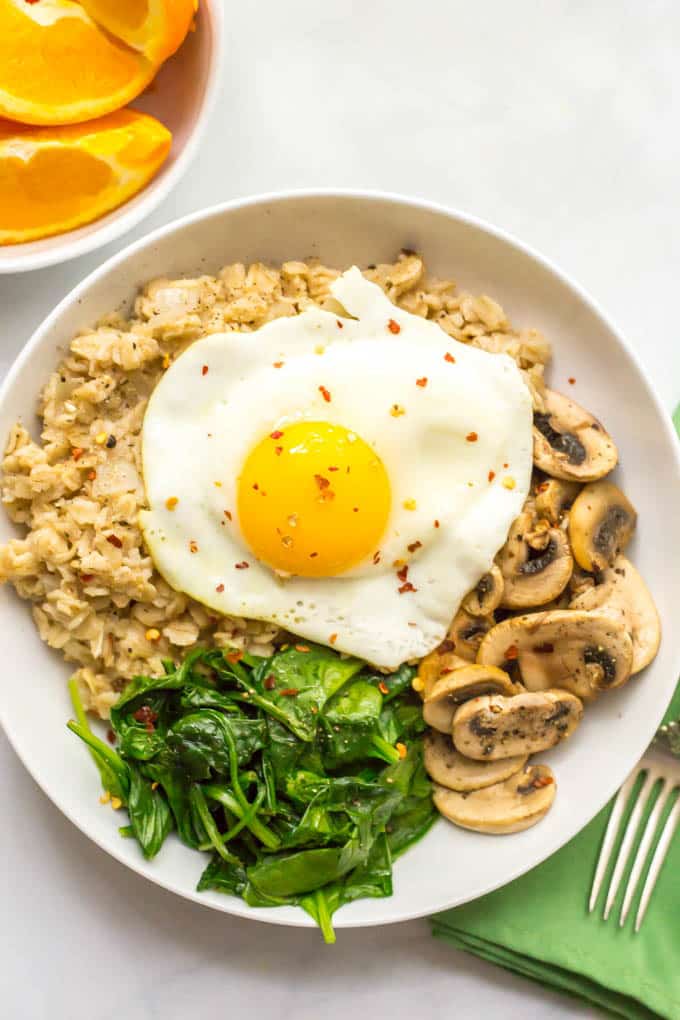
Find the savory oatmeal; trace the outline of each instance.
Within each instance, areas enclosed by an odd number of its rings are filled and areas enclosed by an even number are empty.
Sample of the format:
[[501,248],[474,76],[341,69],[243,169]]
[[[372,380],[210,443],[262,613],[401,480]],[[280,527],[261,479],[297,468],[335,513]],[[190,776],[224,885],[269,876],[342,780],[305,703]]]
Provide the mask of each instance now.
[[[274,268],[260,263],[227,265],[216,277],[151,281],[138,296],[129,320],[113,314],[72,340],[68,353],[42,390],[38,410],[42,425],[38,442],[22,422],[13,426],[4,458],[2,500],[9,515],[24,533],[0,548],[0,581],[10,581],[22,598],[29,600],[41,638],[74,664],[84,706],[106,719],[121,690],[134,675],[162,673],[162,659],[175,658],[190,646],[243,648],[262,655],[270,654],[279,629],[274,625],[216,613],[168,585],[155,569],[138,528],[138,512],[146,506],[141,466],[141,429],[148,398],[170,363],[194,341],[211,333],[253,331],[274,318],[296,315],[311,305],[338,310],[329,289],[341,270],[295,260]],[[547,342],[536,330],[515,330],[493,298],[458,292],[454,281],[429,278],[421,257],[406,251],[393,263],[368,268],[363,275],[379,285],[397,306],[436,323],[451,337],[484,350],[510,354],[523,371],[537,410],[542,410],[543,369],[551,353]]]

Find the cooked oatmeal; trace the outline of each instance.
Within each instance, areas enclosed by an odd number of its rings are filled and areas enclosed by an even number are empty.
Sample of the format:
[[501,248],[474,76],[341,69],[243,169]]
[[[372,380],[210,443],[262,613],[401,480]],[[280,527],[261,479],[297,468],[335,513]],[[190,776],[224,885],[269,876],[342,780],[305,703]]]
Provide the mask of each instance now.
[[[274,268],[262,264],[226,266],[216,277],[151,281],[137,298],[129,321],[114,314],[73,339],[68,354],[45,385],[37,410],[42,424],[38,443],[21,422],[12,428],[4,459],[2,501],[23,534],[0,548],[0,581],[10,581],[20,596],[29,600],[41,638],[75,664],[85,706],[105,718],[125,683],[136,674],[162,672],[162,658],[177,658],[183,648],[193,645],[245,648],[259,654],[268,654],[279,631],[270,623],[220,616],[170,586],[160,577],[143,545],[136,515],[146,505],[141,467],[141,428],[148,398],[165,369],[193,341],[212,332],[253,331],[275,317],[296,315],[311,304],[339,310],[328,288],[342,270],[296,261]],[[542,407],[543,369],[550,356],[549,345],[537,330],[514,331],[499,304],[489,297],[457,292],[454,281],[427,278],[421,257],[403,252],[396,262],[367,269],[364,276],[381,286],[393,302],[408,311],[436,321],[450,336],[483,349],[510,354],[523,370],[538,408]]]

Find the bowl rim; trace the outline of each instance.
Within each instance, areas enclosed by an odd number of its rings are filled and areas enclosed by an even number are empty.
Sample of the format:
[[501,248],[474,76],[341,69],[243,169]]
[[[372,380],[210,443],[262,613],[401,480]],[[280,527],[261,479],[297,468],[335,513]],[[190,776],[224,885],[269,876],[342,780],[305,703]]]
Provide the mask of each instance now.
[[[192,212],[168,223],[123,248],[91,272],[62,299],[32,335],[12,364],[0,388],[0,407],[7,398],[19,374],[63,313],[78,301],[87,290],[110,272],[144,249],[152,249],[155,243],[185,228],[238,209],[302,199],[334,198],[379,201],[415,208],[461,222],[503,242],[536,262],[583,302],[614,336],[645,387],[658,415],[672,454],[676,473],[680,479],[680,441],[671,419],[637,353],[614,322],[584,288],[542,254],[507,231],[471,214],[425,199],[382,190],[323,187],[285,190],[258,194],[234,199]],[[225,897],[225,907],[205,900],[194,890],[183,889],[156,873],[142,872],[120,853],[88,830],[72,815],[59,796],[46,793],[42,783],[16,745],[4,718],[3,705],[0,698],[0,724],[13,750],[36,783],[67,819],[97,846],[123,865],[158,886],[208,909],[217,909],[224,913],[262,922],[295,927],[314,927],[314,921],[301,910],[293,917],[277,916],[274,910],[258,913],[234,897]],[[580,829],[568,833],[530,865],[536,868],[574,838],[609,802],[628,774],[629,764],[624,774],[614,773],[596,809]],[[371,927],[411,920],[431,914],[432,907],[405,909],[399,915],[378,921],[345,919],[340,912],[334,920],[335,928]],[[530,869],[521,866],[490,886],[483,895],[490,893],[525,874]],[[673,676],[680,676],[680,639],[674,660]],[[437,913],[461,904],[455,901],[437,906]],[[667,707],[662,703],[659,707],[659,723]],[[639,757],[645,751],[646,744],[639,749]]]
[[[204,15],[210,20],[212,44],[204,91],[195,123],[181,152],[162,180],[149,182],[141,194],[143,199],[132,208],[129,200],[109,213],[114,215],[109,223],[78,239],[69,240],[72,230],[45,240],[55,240],[55,245],[41,252],[21,251],[28,246],[20,244],[6,246],[0,259],[0,275],[29,272],[71,260],[99,249],[130,231],[157,208],[185,175],[196,157],[210,119],[215,108],[222,80],[225,46],[225,16],[221,0],[202,0]],[[3,253],[15,249],[17,253],[6,256]],[[134,99],[124,107],[134,107]]]

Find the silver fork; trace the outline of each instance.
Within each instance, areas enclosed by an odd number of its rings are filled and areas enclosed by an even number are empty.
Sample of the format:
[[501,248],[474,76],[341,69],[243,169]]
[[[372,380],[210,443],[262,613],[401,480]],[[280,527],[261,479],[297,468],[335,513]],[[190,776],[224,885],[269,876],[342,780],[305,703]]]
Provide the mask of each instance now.
[[[594,910],[611,857],[623,814],[639,776],[644,773],[644,779],[624,832],[607,892],[603,915],[605,922],[609,917],[638,832],[646,804],[656,785],[661,783],[657,798],[644,828],[625,891],[619,918],[619,926],[625,925],[640,878],[654,842],[660,818],[675,790],[680,789],[680,760],[651,747],[622,786],[613,805],[596,868],[588,908],[590,914]],[[680,819],[680,796],[670,811],[656,843],[642,891],[634,925],[634,933],[638,933],[646,913],[653,890]]]

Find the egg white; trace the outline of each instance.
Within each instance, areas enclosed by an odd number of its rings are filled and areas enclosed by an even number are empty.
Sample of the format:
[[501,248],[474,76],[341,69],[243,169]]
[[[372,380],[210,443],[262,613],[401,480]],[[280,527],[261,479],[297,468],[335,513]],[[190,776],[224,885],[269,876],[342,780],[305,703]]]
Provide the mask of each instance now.
[[[317,309],[270,322],[254,333],[213,334],[193,344],[168,369],[150,398],[143,425],[143,469],[149,509],[139,514],[145,541],[158,569],[170,584],[220,613],[273,621],[307,639],[327,643],[333,634],[335,647],[389,669],[426,654],[440,642],[462,598],[488,568],[528,494],[532,465],[531,398],[514,361],[505,355],[490,354],[451,340],[436,324],[398,309],[354,267],[333,283],[331,291],[350,315],[342,317]],[[249,452],[270,431],[301,420],[331,422],[352,430],[375,449],[387,470],[392,490],[392,509],[376,565],[371,557],[341,575],[327,578],[281,577],[254,557],[242,536],[236,512],[238,475]],[[417,590],[400,594],[393,562],[408,559],[408,579]],[[388,326],[390,319],[401,327],[396,335]],[[166,499],[177,498],[174,510],[166,508]],[[404,409],[404,414],[391,414],[394,404]],[[422,543],[412,556],[407,546]],[[326,402],[319,386],[331,392]]]

